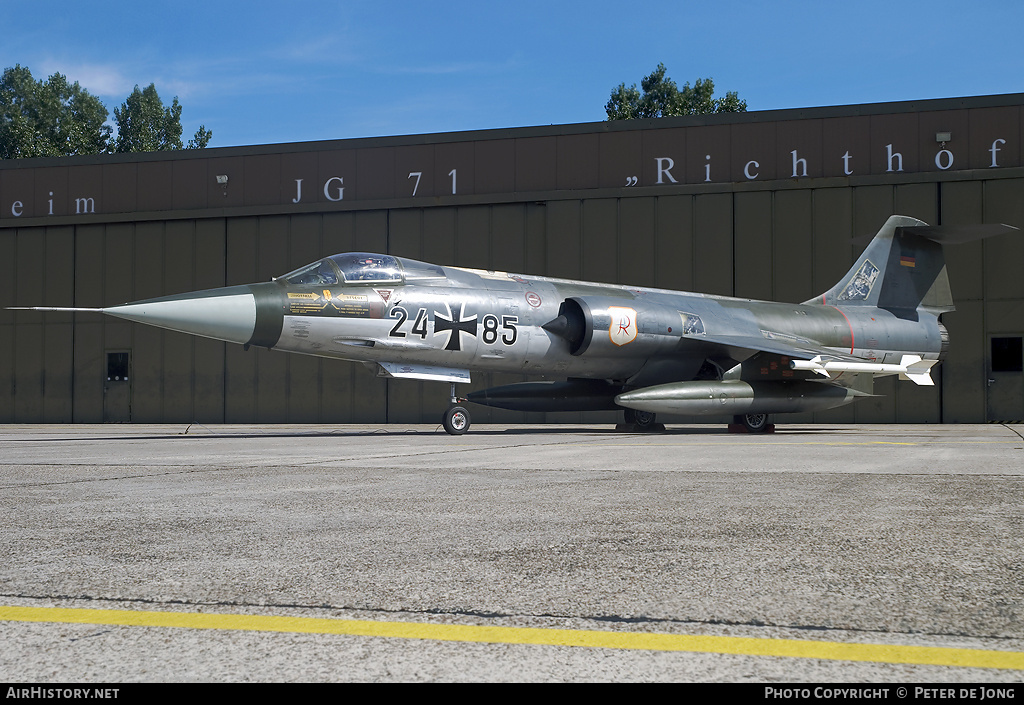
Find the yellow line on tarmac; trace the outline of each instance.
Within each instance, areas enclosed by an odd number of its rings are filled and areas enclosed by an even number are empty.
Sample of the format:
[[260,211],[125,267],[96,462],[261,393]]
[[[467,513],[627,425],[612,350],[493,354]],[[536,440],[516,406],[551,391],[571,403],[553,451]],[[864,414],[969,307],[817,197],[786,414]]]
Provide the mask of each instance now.
[[934,647],[830,642],[822,641],[556,629],[460,625],[252,615],[4,606],[0,605],[0,621],[74,623],[83,624],[325,634],[464,642],[566,646],[638,650],[697,652],[710,653],[982,668],[1024,670],[1024,652]]
[[700,441],[654,442],[644,437],[638,436],[632,439],[601,441],[581,441],[564,445],[634,446],[640,444],[648,446],[737,446],[742,444],[745,448],[754,445],[777,446],[859,446],[882,445],[925,446],[932,448],[939,448],[949,445],[1013,445],[1022,442],[1019,438],[992,440],[965,441],[924,439],[910,442],[882,441],[785,441],[770,439],[756,440],[748,436],[742,440],[727,439]]

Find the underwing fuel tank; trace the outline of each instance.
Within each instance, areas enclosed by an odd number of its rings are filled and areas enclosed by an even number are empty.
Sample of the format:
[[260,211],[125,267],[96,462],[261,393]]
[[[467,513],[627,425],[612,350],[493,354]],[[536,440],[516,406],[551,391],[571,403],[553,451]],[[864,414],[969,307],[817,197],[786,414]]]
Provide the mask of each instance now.
[[643,388],[616,395],[615,402],[621,406],[641,411],[701,416],[712,415],[738,415],[758,413],[779,413],[817,411],[829,409],[849,403],[858,397],[870,395],[851,389],[809,381],[756,381],[729,380],[725,381],[685,381]]

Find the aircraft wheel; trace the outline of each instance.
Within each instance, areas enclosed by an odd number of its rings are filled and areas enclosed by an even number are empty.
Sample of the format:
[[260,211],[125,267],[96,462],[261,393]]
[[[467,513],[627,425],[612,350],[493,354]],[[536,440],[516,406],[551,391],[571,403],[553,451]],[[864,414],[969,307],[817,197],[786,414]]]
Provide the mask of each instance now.
[[458,406],[453,406],[446,411],[443,417],[442,425],[447,433],[453,435],[462,435],[469,429],[471,422],[470,414],[465,408]]
[[625,422],[628,424],[634,424],[639,430],[647,430],[653,428],[656,422],[656,414],[652,412],[641,411],[628,408],[625,412]]
[[762,433],[766,431],[768,426],[768,415],[761,413],[756,413],[736,416],[734,421],[739,424],[745,427],[749,433]]

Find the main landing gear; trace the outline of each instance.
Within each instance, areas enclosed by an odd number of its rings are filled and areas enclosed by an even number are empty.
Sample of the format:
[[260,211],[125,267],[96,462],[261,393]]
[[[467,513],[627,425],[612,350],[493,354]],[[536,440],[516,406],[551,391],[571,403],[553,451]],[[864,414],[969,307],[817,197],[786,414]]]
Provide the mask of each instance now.
[[658,423],[654,412],[641,411],[630,409],[625,409],[624,416],[624,424],[618,424],[615,430],[635,433],[664,432],[665,428],[664,424]]
[[471,418],[469,412],[463,407],[458,405],[459,400],[455,393],[455,384],[452,382],[450,394],[450,405],[443,415],[442,424],[446,432],[451,435],[461,435],[467,432],[471,424]]
[[744,432],[754,434],[769,433],[774,431],[774,424],[768,423],[768,415],[763,413],[751,413],[753,414],[736,415],[733,419],[733,423],[729,425],[729,430],[736,432]]
[[649,430],[656,424],[656,414],[653,412],[642,411],[630,409],[626,409],[624,415],[624,419],[627,424],[634,424],[639,430]]

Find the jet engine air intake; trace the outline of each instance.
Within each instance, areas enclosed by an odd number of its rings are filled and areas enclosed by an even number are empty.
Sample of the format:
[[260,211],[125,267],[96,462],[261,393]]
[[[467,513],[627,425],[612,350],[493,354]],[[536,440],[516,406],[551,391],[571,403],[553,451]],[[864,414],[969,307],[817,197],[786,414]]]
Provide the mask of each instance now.
[[543,329],[567,341],[570,353],[575,356],[612,357],[649,357],[670,353],[677,348],[681,339],[687,316],[671,308],[649,304],[633,299],[609,297],[570,297],[561,303],[558,316],[542,326]]
[[588,323],[587,316],[579,302],[574,299],[567,299],[559,306],[559,315],[547,323],[543,324],[542,328],[567,341],[571,355],[580,355],[589,344],[589,337],[592,333],[592,320]]

